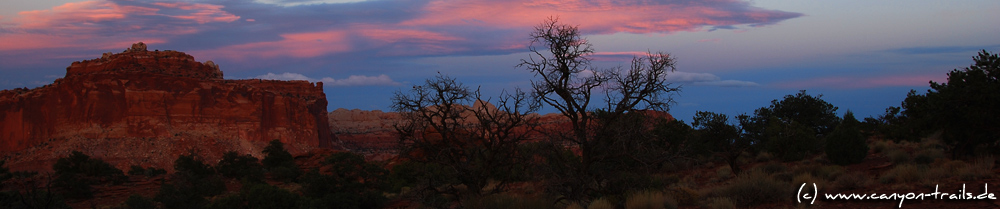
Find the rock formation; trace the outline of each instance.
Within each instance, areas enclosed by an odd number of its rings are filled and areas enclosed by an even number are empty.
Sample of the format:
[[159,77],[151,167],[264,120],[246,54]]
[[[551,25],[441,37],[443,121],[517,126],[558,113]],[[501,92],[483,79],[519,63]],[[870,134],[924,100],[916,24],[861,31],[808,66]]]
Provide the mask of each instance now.
[[131,164],[155,166],[168,169],[177,155],[195,152],[210,161],[229,150],[258,155],[269,140],[280,139],[293,154],[302,153],[315,148],[333,146],[327,116],[327,102],[321,83],[311,83],[307,81],[243,80],[224,80],[222,72],[214,62],[197,63],[191,55],[175,51],[148,51],[144,43],[137,43],[124,52],[116,54],[106,53],[101,58],[72,63],[67,69],[66,75],[52,84],[30,90],[22,89],[0,91],[0,151],[10,165],[41,166],[33,170],[47,169],[43,165],[74,150],[102,158],[125,168]]

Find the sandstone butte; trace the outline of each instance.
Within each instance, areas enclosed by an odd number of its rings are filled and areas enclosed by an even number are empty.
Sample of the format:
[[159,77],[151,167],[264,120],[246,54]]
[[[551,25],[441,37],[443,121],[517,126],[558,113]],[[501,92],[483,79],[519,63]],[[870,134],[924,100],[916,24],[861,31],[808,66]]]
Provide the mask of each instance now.
[[131,165],[152,166],[172,170],[172,161],[182,154],[196,153],[208,162],[216,162],[226,150],[262,157],[261,151],[270,140],[277,139],[285,143],[287,149],[294,154],[301,154],[314,149],[334,146],[327,118],[327,102],[321,82],[262,80],[258,79],[226,80],[218,66],[211,61],[199,63],[190,55],[175,51],[149,51],[141,41],[121,53],[106,53],[100,58],[72,63],[66,70],[66,75],[49,85],[32,89],[19,88],[0,92],[0,154],[16,170],[48,170],[57,158],[67,156],[73,149],[105,160],[124,170]]

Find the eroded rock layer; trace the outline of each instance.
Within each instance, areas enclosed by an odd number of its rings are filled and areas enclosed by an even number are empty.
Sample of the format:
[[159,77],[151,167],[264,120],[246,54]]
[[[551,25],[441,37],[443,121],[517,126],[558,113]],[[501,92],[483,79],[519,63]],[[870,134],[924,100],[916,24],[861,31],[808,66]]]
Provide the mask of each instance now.
[[[167,167],[177,155],[192,151],[208,152],[200,154],[210,158],[229,150],[258,155],[267,142],[274,139],[280,139],[292,153],[302,153],[314,148],[332,146],[326,110],[327,102],[321,83],[311,83],[307,81],[241,80],[224,80],[218,66],[210,61],[204,63],[196,62],[192,56],[177,51],[149,51],[140,43],[120,54],[105,53],[102,58],[76,62],[68,67],[66,76],[40,88],[5,90],[0,93],[0,149],[10,163],[42,161],[56,158],[73,149],[108,158],[136,157],[144,159],[121,159],[133,164],[138,161]],[[95,146],[99,144],[114,144],[115,139],[121,139],[123,143],[140,143],[132,148],[120,146]]]

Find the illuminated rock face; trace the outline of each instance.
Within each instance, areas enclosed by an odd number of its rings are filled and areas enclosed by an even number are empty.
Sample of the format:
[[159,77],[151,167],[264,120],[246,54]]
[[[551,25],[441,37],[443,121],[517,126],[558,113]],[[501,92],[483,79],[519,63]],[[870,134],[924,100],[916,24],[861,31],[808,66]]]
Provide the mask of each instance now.
[[[180,154],[188,154],[171,145],[177,145],[208,153],[198,153],[210,159],[226,151],[235,151],[257,155],[269,140],[278,139],[286,144],[286,149],[295,154],[321,147],[330,147],[332,142],[327,115],[327,101],[321,84],[306,81],[242,80],[224,80],[218,66],[210,61],[203,63],[196,62],[192,56],[177,51],[147,51],[141,43],[119,54],[106,53],[102,58],[73,63],[67,70],[65,77],[41,88],[5,90],[0,93],[0,152],[8,153],[25,151],[31,147],[31,153],[19,153],[19,157],[3,156],[11,161],[45,161],[46,156],[58,157],[71,148],[62,145],[71,144],[85,152],[104,153],[111,158],[126,156],[157,158],[151,165],[168,165]],[[160,142],[158,146],[137,145],[136,151],[126,147],[109,150],[81,140],[101,141],[119,139],[133,143],[137,140],[141,141]],[[163,151],[147,149],[168,149],[162,156],[148,156],[149,152]],[[45,154],[37,150],[48,150],[55,153]]]

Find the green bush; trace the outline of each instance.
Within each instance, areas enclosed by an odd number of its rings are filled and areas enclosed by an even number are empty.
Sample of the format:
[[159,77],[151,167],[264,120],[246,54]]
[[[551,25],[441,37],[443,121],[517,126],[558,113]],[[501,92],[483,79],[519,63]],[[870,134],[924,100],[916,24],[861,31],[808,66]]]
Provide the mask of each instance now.
[[297,180],[302,173],[301,171],[295,163],[292,155],[283,147],[283,143],[276,139],[271,141],[270,141],[268,146],[264,148],[263,152],[266,156],[261,161],[264,167],[273,179],[285,182],[289,182]]
[[78,151],[73,151],[69,156],[58,159],[53,166],[56,176],[52,183],[56,187],[61,189],[67,197],[74,198],[90,198],[93,194],[91,185],[102,183],[109,183],[119,184],[123,182],[127,179],[122,171],[107,163],[99,159],[92,158]]
[[794,121],[788,122],[784,122],[776,118],[772,118],[765,131],[767,137],[767,141],[765,145],[766,150],[780,159],[784,161],[797,161],[801,160],[818,149],[820,145],[815,133],[809,127]]
[[204,208],[209,202],[205,197],[213,196],[221,194],[225,191],[226,187],[225,182],[218,176],[213,168],[203,162],[192,154],[190,155],[181,155],[174,163],[175,172],[171,182],[162,184],[160,190],[155,199],[163,204],[167,208]]
[[331,175],[322,174],[315,170],[310,171],[301,177],[302,191],[304,196],[314,199],[310,204],[317,207],[368,208],[380,208],[389,200],[382,194],[388,187],[385,181],[385,177],[388,172],[378,164],[366,162],[361,155],[347,152],[332,154],[325,159],[324,165],[330,166]]
[[258,183],[249,183],[243,187],[239,193],[219,198],[209,204],[207,208],[214,209],[242,208],[249,209],[276,209],[297,208],[303,201],[302,197],[286,190],[266,184]]
[[201,195],[190,187],[180,188],[172,184],[163,184],[154,199],[163,204],[166,209],[200,209],[205,207],[210,202]]
[[826,154],[828,159],[835,164],[844,165],[854,164],[862,162],[867,155],[869,149],[866,138],[861,132],[858,122],[849,110],[844,116],[843,122],[828,136],[825,148]]
[[1000,123],[1000,107],[1000,83],[1000,55],[983,50],[973,57],[974,64],[962,70],[956,69],[948,73],[947,83],[930,82],[930,87],[925,94],[918,94],[914,89],[908,94],[902,105],[903,110],[901,115],[904,119],[900,125],[918,134],[929,132],[942,131],[941,140],[949,146],[953,157],[977,154],[976,150],[984,148],[993,154],[1000,153],[1000,143],[998,143],[1000,132],[995,126]]
[[215,174],[215,170],[209,165],[200,160],[197,155],[191,154],[189,155],[181,155],[175,160],[174,165],[175,172],[200,178],[205,177],[211,176]]
[[131,167],[130,165],[130,170],[128,171],[128,175],[131,176],[145,175],[146,169],[138,165],[132,165]]
[[264,177],[264,170],[258,159],[248,154],[242,156],[232,150],[224,154],[222,159],[218,163],[215,168],[223,176],[229,178],[245,178],[251,181],[262,181]]
[[284,167],[290,167],[295,166],[293,157],[284,147],[282,142],[276,139],[271,141],[270,141],[268,146],[264,148],[263,152],[265,156],[262,163],[265,168]]

